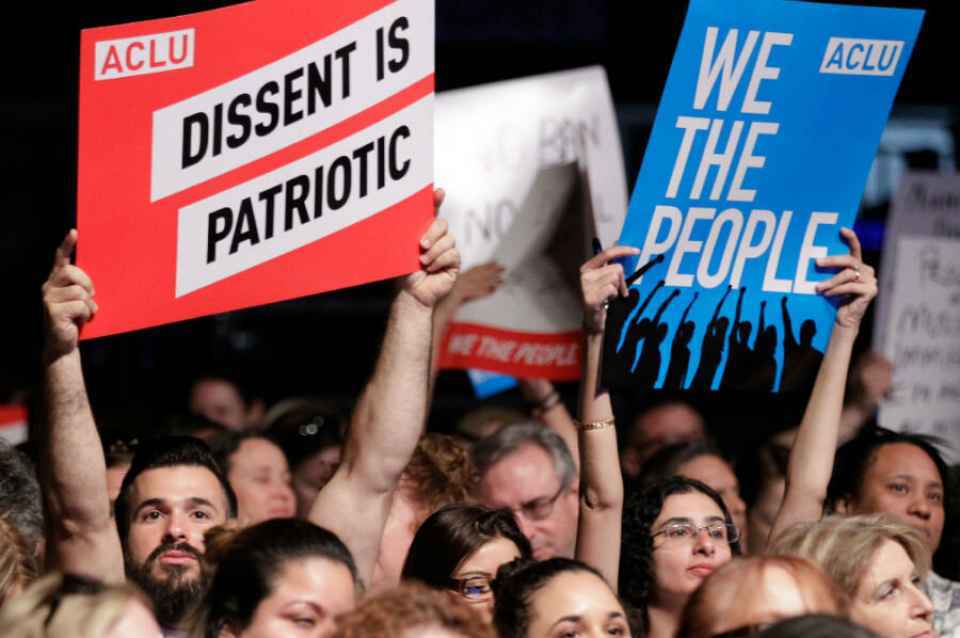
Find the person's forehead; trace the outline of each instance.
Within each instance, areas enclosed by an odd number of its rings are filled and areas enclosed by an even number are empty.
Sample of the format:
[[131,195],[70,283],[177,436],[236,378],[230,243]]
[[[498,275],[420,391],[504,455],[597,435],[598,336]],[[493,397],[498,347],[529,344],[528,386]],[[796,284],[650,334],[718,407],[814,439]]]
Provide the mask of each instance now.
[[232,458],[232,462],[247,463],[254,465],[282,465],[286,467],[286,458],[282,450],[276,445],[270,441],[263,438],[256,437],[245,439],[236,450]]
[[723,512],[713,499],[699,491],[672,494],[665,499],[659,515],[655,521],[655,525],[670,519],[688,519],[697,524],[702,524],[711,520],[719,519],[724,520]]
[[579,615],[585,616],[600,615],[606,616],[609,612],[622,611],[618,602],[604,581],[593,574],[585,571],[563,572],[554,577],[538,592],[534,595],[534,603],[541,611],[550,623],[556,616]]
[[184,503],[197,498],[206,500],[226,512],[227,508],[226,496],[223,487],[212,471],[205,467],[181,465],[148,469],[140,473],[132,483],[132,496],[131,509],[135,509],[139,503],[149,499],[158,499],[173,504]]
[[701,481],[716,488],[715,484],[722,485],[725,489],[735,486],[737,482],[736,477],[728,464],[722,459],[712,454],[702,454],[682,464],[677,470],[678,474]]
[[701,436],[703,432],[702,420],[698,413],[690,407],[681,403],[668,403],[651,409],[641,415],[636,422],[636,435],[645,438],[659,438],[675,436]]
[[355,591],[352,575],[345,564],[319,556],[311,556],[304,559],[288,560],[284,562],[272,585],[275,602],[281,605],[294,600],[312,601],[326,609],[334,599],[353,599]]
[[915,564],[901,544],[891,539],[885,539],[871,557],[861,585],[870,587],[893,578],[911,578],[915,569]]
[[882,477],[893,475],[906,475],[924,483],[933,482],[942,483],[941,477],[938,469],[933,460],[921,447],[908,443],[891,443],[879,447],[873,453],[866,474]]
[[524,445],[509,454],[490,467],[482,479],[488,490],[492,489],[499,500],[515,505],[529,500],[553,495],[560,486],[560,479],[557,475],[552,459],[549,454],[538,446]]

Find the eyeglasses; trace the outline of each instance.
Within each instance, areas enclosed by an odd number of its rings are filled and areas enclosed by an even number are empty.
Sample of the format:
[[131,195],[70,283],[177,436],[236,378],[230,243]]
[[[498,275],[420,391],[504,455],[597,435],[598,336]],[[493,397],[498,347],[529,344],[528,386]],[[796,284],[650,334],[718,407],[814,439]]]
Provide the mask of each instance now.
[[665,537],[667,543],[685,543],[696,539],[701,531],[706,531],[710,539],[719,542],[733,543],[739,541],[739,532],[735,525],[717,521],[701,526],[690,523],[677,522],[668,524],[651,536],[655,537],[661,535]]
[[540,521],[544,520],[552,514],[555,503],[564,492],[565,488],[561,486],[558,492],[551,497],[543,497],[523,503],[512,509],[515,514],[521,514],[526,518],[531,520]]
[[486,575],[477,574],[475,575],[469,575],[462,578],[450,577],[449,588],[457,592],[467,600],[473,602],[481,602],[490,599],[492,595],[491,578]]

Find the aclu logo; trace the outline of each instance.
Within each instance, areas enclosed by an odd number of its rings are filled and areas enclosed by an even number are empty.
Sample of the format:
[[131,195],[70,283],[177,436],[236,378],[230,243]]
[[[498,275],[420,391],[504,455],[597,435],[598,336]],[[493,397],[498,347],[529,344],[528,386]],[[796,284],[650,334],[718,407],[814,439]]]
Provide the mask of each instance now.
[[895,72],[906,42],[898,40],[883,40],[831,37],[826,48],[819,73],[878,76],[892,76]]
[[195,29],[189,29],[120,39],[100,41],[95,43],[95,59],[94,80],[106,80],[176,70],[194,66],[195,39]]

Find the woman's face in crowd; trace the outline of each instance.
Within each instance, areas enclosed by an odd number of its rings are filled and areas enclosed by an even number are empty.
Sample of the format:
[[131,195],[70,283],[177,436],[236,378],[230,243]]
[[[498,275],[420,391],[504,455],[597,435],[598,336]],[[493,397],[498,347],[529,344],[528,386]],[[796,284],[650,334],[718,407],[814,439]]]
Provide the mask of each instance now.
[[944,525],[944,486],[936,465],[927,453],[915,445],[904,443],[894,443],[880,446],[874,453],[873,458],[864,475],[860,497],[849,511],[853,513],[889,513],[918,530],[925,536],[933,552],[939,547]]
[[514,542],[500,536],[487,542],[461,561],[453,572],[452,577],[458,580],[477,579],[476,586],[470,586],[466,596],[461,593],[453,594],[461,600],[465,601],[482,614],[487,622],[492,622],[494,599],[489,584],[495,577],[500,566],[520,557],[520,551]]
[[678,467],[677,474],[700,481],[712,488],[720,495],[740,533],[740,546],[745,547],[746,536],[748,532],[746,506],[740,495],[738,480],[729,464],[720,457],[710,454],[705,454],[696,457]]
[[315,557],[287,561],[274,581],[271,593],[257,606],[250,624],[246,629],[235,633],[230,627],[221,631],[220,638],[321,638],[332,635],[336,628],[335,621],[336,617],[353,609],[356,603],[354,583],[346,566],[324,558]]
[[332,477],[339,466],[341,458],[341,446],[334,445],[322,449],[298,464],[293,476],[293,485],[297,501],[297,515],[302,518],[307,518],[310,510],[319,492]]
[[[659,515],[652,525],[655,586],[655,599],[663,602],[669,599],[684,600],[699,587],[705,577],[731,559],[732,554],[730,545],[726,540],[714,538],[703,526],[726,523],[722,510],[709,496],[698,491],[667,496]],[[694,535],[682,537],[665,533],[669,526],[691,524],[699,528]]]
[[872,630],[883,638],[932,638],[932,604],[920,588],[921,584],[914,564],[901,544],[887,539],[875,554],[851,602],[850,613],[852,620]]
[[610,636],[627,637],[631,635],[623,608],[606,583],[594,574],[584,571],[560,573],[533,595],[530,603],[532,621],[526,638],[565,638],[572,636],[595,638]]
[[290,474],[285,457],[281,449],[270,441],[260,438],[245,439],[230,458],[230,467],[228,479],[238,498],[239,518],[243,524],[250,525],[276,518],[289,518],[295,515],[295,500],[290,481]]

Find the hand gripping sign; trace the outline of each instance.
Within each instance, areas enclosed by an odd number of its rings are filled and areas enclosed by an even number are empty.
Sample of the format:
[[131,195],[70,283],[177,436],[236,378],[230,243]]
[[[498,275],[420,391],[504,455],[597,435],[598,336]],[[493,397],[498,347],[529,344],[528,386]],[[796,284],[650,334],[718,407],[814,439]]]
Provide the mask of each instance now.
[[457,237],[465,269],[493,260],[505,268],[505,281],[491,296],[465,304],[451,323],[442,343],[439,364],[445,368],[476,368],[520,377],[565,380],[579,378],[581,311],[577,293],[578,267],[587,258],[591,237],[612,243],[618,235],[626,210],[626,184],[617,124],[604,70],[594,67],[510,81],[444,93],[437,97],[437,183],[443,184],[449,193],[441,212]]
[[830,275],[816,269],[814,258],[847,252],[838,230],[852,224],[875,151],[919,29],[923,11],[842,6],[802,2],[757,2],[749,0],[691,0],[620,240],[642,251],[625,265],[628,276],[640,267],[651,266],[631,287],[629,297],[611,305],[606,330],[604,382],[673,390],[749,389],[767,392],[796,386],[822,357],[836,311],[828,300],[815,294],[815,284]]
[[277,301],[405,274],[418,268],[417,242],[432,217],[434,4],[420,0],[358,0],[348,3],[321,3],[310,0],[278,0],[251,3],[179,17],[84,30],[81,39],[78,223],[81,239],[77,262],[94,280],[101,312],[83,333],[89,338]]

